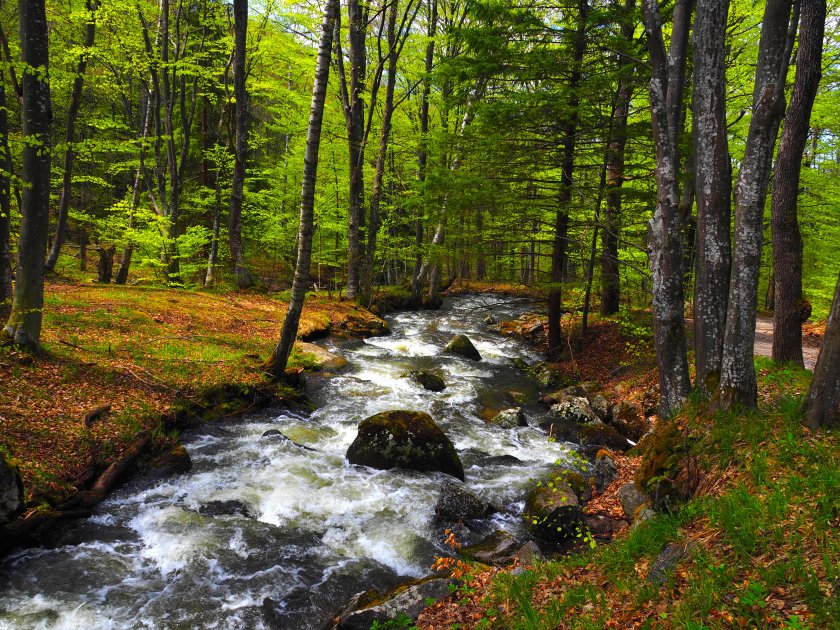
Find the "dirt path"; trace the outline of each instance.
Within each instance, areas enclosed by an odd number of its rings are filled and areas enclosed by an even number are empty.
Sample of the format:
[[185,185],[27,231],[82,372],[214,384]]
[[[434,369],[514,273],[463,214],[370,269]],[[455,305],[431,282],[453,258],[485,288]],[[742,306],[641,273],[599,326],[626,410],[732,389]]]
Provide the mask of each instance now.
[[[764,317],[758,317],[756,324],[756,333],[754,353],[759,356],[772,357],[773,327],[773,318]],[[819,347],[815,347],[808,345],[803,345],[803,355],[805,367],[810,370],[814,369],[819,353]]]

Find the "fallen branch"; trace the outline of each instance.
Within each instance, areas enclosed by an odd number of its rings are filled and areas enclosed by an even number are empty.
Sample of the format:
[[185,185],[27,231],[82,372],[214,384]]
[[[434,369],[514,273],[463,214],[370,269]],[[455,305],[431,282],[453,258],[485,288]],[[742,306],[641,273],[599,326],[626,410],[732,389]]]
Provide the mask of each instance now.
[[93,423],[111,410],[112,406],[110,403],[97,407],[90,411],[85,414],[83,420],[85,427],[90,427]]
[[80,492],[72,499],[60,507],[63,509],[79,507],[84,508],[92,508],[104,499],[107,494],[139,456],[151,440],[151,434],[147,431],[141,431],[135,437],[133,441],[119,459],[111,464],[106,469],[99,477],[90,490]]

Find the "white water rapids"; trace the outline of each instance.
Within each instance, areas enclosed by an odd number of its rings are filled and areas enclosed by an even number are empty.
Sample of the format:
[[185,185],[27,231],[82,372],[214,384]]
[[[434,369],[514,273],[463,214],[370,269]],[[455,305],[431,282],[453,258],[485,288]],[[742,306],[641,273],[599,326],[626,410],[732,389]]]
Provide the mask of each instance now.
[[[49,547],[18,551],[0,563],[0,629],[39,628],[317,628],[359,590],[394,585],[400,578],[425,576],[435,555],[444,553],[439,528],[433,527],[432,518],[444,475],[375,470],[349,465],[344,456],[362,419],[379,411],[405,409],[429,412],[454,443],[464,463],[467,488],[502,510],[485,527],[522,533],[519,515],[529,484],[554,462],[568,455],[567,445],[549,442],[538,428],[500,429],[486,424],[480,415],[484,408],[499,409],[522,403],[532,425],[538,414],[536,385],[512,366],[509,358],[540,359],[522,343],[493,334],[482,321],[489,313],[501,321],[519,315],[525,305],[485,296],[452,299],[441,311],[402,313],[390,319],[392,335],[360,342],[328,343],[328,347],[348,358],[351,364],[337,377],[310,379],[309,395],[318,408],[309,418],[285,411],[271,411],[197,430],[183,439],[194,463],[192,471],[163,481],[130,483],[97,507],[94,517],[71,525]],[[467,333],[484,358],[480,363],[438,354],[454,333]],[[440,393],[428,392],[401,375],[412,369],[434,369],[443,375],[448,387]],[[247,505],[249,515],[203,516],[198,509],[210,501],[237,500]],[[306,450],[286,441],[263,437],[272,428],[315,450]]]

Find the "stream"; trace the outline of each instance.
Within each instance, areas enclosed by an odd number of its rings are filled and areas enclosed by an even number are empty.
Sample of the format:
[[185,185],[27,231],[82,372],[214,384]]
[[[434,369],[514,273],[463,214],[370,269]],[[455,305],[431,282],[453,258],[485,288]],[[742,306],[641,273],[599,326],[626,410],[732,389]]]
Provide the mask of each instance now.
[[[152,482],[137,480],[121,488],[96,508],[94,516],[67,526],[49,547],[18,551],[0,562],[0,628],[318,628],[359,590],[390,587],[403,580],[427,575],[435,555],[446,555],[440,528],[433,524],[434,507],[445,475],[397,470],[383,471],[349,465],[344,456],[362,419],[384,410],[401,409],[429,412],[454,443],[464,465],[467,488],[501,510],[485,523],[487,533],[500,529],[525,537],[520,516],[528,486],[557,460],[569,456],[569,446],[550,442],[536,426],[505,430],[485,424],[482,414],[521,404],[532,426],[539,414],[537,384],[514,368],[508,359],[540,360],[524,343],[492,333],[482,321],[490,313],[499,321],[519,316],[530,304],[489,295],[451,298],[440,311],[408,312],[389,317],[392,335],[360,341],[325,341],[323,345],[351,361],[336,377],[310,377],[306,391],[318,409],[308,417],[277,409],[211,425],[183,436],[194,467],[184,475]],[[456,332],[468,335],[484,358],[480,363],[437,354]],[[414,369],[434,369],[443,375],[448,387],[440,393],[428,392],[402,374]],[[240,513],[210,515],[207,504],[237,500]],[[298,443],[262,436],[275,428]]]

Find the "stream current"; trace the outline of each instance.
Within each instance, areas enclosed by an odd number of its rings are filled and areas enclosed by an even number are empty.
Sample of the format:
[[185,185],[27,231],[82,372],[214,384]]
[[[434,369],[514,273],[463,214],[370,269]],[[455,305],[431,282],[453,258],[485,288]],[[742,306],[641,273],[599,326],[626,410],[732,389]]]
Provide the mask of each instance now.
[[[93,517],[68,525],[50,546],[15,552],[0,563],[0,629],[47,628],[317,628],[355,593],[370,588],[386,588],[408,578],[426,576],[435,555],[448,555],[442,544],[441,529],[433,524],[434,507],[446,475],[398,470],[383,471],[350,465],[344,457],[362,419],[384,410],[403,409],[429,412],[454,443],[464,465],[467,488],[501,510],[486,523],[485,534],[499,529],[523,536],[520,515],[529,484],[558,460],[569,456],[568,445],[551,442],[534,426],[506,430],[487,425],[482,418],[492,411],[521,404],[532,426],[538,414],[536,384],[511,365],[510,358],[539,359],[524,343],[492,333],[482,321],[488,314],[500,321],[518,316],[529,304],[497,297],[473,296],[450,299],[441,310],[403,313],[389,318],[392,335],[360,341],[324,343],[351,362],[338,376],[310,378],[308,393],[318,410],[306,417],[286,410],[272,410],[199,429],[183,436],[194,465],[188,473],[160,481],[137,480],[119,489],[97,507]],[[468,335],[483,357],[481,363],[438,354],[456,332]],[[438,394],[426,391],[402,374],[415,369],[433,369],[443,376],[448,388]],[[247,514],[202,515],[200,509],[213,501],[237,501],[247,507]],[[274,428],[306,448],[262,435]]]

